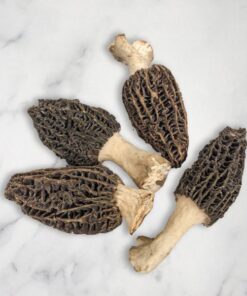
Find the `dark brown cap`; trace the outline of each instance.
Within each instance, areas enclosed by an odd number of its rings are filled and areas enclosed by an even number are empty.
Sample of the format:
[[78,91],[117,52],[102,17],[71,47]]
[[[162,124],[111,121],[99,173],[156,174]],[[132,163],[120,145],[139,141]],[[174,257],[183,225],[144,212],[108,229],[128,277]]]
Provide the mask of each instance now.
[[21,208],[24,213],[45,224],[60,230],[71,233],[82,234],[94,234],[108,232],[120,225],[122,220],[120,212],[113,197],[118,185],[122,181],[110,169],[100,165],[88,167],[72,167],[53,169],[36,170],[31,172],[14,175],[10,180],[6,188],[5,193],[6,198],[15,201]]
[[112,135],[120,130],[120,124],[116,121],[115,117],[105,110],[101,108],[92,107],[82,104],[77,100],[60,99],[56,100],[39,100],[38,106],[34,106],[29,109],[28,112],[32,119],[34,126],[38,132],[41,141],[58,156],[66,160],[69,165],[93,165],[98,163],[98,156],[100,151],[103,146]]
[[191,168],[187,169],[184,173],[175,192],[177,194],[186,196],[190,198],[196,203],[199,208],[203,209],[210,219],[210,225],[217,221],[219,218],[223,217],[225,213],[235,200],[240,190],[245,161],[246,139],[246,131],[244,128],[234,129],[227,127],[221,131],[218,137],[205,146],[199,154],[198,158]]
[[161,65],[154,65],[146,69],[142,69],[137,71],[124,83],[122,96],[124,104],[126,108],[131,121],[138,134],[144,141],[148,143],[166,159],[169,161],[172,167],[180,167],[186,158],[188,146],[187,116],[182,97],[178,86],[170,70]]

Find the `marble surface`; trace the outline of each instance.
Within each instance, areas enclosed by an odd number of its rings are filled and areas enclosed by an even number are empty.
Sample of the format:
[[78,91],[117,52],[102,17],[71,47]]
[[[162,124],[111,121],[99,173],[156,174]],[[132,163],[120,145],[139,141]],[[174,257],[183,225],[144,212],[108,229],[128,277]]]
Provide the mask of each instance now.
[[[201,148],[226,125],[247,127],[247,57],[247,0],[186,0],[143,1],[133,0],[98,0],[82,1],[52,0],[48,1],[34,0],[0,0],[0,187],[1,191],[0,206],[0,296],[39,296],[114,295],[123,296],[127,295],[212,296],[238,296],[247,295],[247,231],[247,186],[246,171],[243,178],[243,185],[240,195],[225,217],[210,228],[194,227],[179,243],[168,258],[154,272],[145,275],[135,273],[128,262],[128,250],[138,234],[154,236],[162,229],[175,204],[173,191],[184,170],[192,164]],[[123,31],[133,40],[138,37],[148,40],[154,47],[155,61],[165,64],[172,70],[180,85],[188,112],[190,141],[188,158],[181,169],[172,171],[164,188],[157,193],[153,210],[133,237],[129,236],[124,223],[111,233],[94,236],[72,235],[61,233],[24,216],[16,205],[5,199],[3,192],[7,181],[13,173],[27,171],[35,168],[58,167],[65,165],[64,161],[57,158],[40,142],[26,111],[27,107],[36,102],[37,98],[77,98],[86,103],[106,108],[114,114],[122,125],[122,134],[138,146],[151,150],[134,132],[129,122],[120,97],[121,87],[128,74],[126,68],[113,60],[106,48],[115,34]],[[120,174],[128,185],[133,185],[130,179],[117,167],[108,162],[110,167]]]

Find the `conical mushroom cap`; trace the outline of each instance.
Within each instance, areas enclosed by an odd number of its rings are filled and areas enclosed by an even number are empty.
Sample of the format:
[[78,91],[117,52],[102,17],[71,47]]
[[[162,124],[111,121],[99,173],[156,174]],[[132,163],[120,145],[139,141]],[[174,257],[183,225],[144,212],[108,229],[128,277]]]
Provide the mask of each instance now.
[[89,167],[72,167],[53,169],[36,170],[31,172],[14,175],[10,180],[6,188],[5,193],[6,198],[16,202],[21,208],[24,213],[45,224],[66,232],[80,234],[94,234],[108,232],[120,225],[122,220],[120,212],[113,197],[118,185],[122,181],[112,171],[100,165]]
[[123,89],[122,98],[130,119],[138,134],[144,141],[148,143],[166,159],[169,161],[172,167],[180,167],[186,158],[189,141],[187,127],[187,117],[181,93],[173,75],[167,68],[161,65],[154,65],[146,69],[137,70],[124,84]]
[[32,119],[34,126],[38,132],[41,141],[58,156],[66,160],[69,165],[93,165],[98,163],[98,155],[103,146],[112,135],[120,130],[120,124],[116,121],[115,117],[103,109],[88,106],[79,102],[79,100],[74,100],[61,99],[57,100],[39,100],[38,106],[34,106],[29,109],[28,112]]
[[244,168],[246,143],[246,129],[234,129],[227,127],[222,131],[221,131],[218,137],[205,146],[199,154],[198,158],[191,168],[187,169],[184,173],[175,192],[178,195],[183,195],[192,199],[197,205],[201,209],[209,216],[210,220],[209,226],[222,217],[235,200],[240,190],[241,186],[242,176]]

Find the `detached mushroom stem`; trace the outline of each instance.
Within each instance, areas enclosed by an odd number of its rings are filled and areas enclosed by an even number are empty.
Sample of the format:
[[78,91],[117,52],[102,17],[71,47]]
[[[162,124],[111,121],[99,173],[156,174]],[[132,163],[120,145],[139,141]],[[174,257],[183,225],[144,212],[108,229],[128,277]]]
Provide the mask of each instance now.
[[198,224],[207,224],[210,220],[203,210],[199,209],[195,203],[191,199],[184,196],[177,196],[177,200],[176,207],[173,213],[169,219],[164,229],[157,237],[153,239],[143,236],[137,238],[137,246],[132,247],[129,252],[129,258],[131,263],[136,271],[141,272],[150,272],[160,264],[171,251],[176,244],[180,239],[193,225]]

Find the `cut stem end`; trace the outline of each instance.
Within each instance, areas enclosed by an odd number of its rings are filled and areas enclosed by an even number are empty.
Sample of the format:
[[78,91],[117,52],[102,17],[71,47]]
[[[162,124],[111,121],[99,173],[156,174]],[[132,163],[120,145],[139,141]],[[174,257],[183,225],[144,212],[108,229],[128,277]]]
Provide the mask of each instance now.
[[125,185],[119,184],[115,193],[114,197],[120,210],[122,215],[126,220],[128,226],[129,234],[133,234],[140,225],[144,219],[147,214],[149,213],[153,206],[154,195],[152,192],[145,190],[129,188]]
[[144,180],[140,185],[141,188],[154,192],[157,192],[163,185],[171,168],[170,163],[164,159],[163,158],[164,162],[163,163],[159,162],[155,157],[151,157],[151,162],[153,162],[153,166],[152,164],[148,169],[147,176]]
[[125,170],[134,181],[139,188],[155,192],[163,185],[166,179],[168,173],[171,167],[169,162],[160,155],[161,154],[155,153],[147,152],[136,147],[124,139],[116,132],[105,144],[101,150],[98,159],[101,162],[108,160],[114,161],[116,163]]

